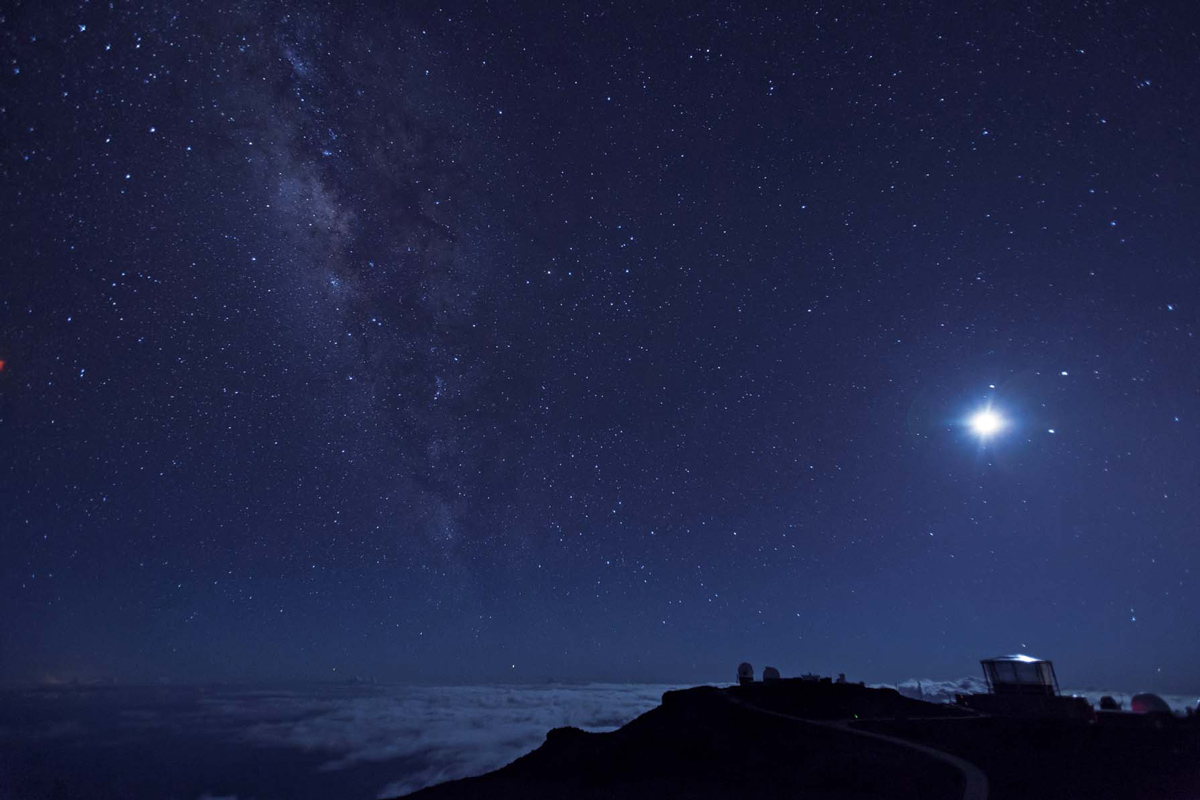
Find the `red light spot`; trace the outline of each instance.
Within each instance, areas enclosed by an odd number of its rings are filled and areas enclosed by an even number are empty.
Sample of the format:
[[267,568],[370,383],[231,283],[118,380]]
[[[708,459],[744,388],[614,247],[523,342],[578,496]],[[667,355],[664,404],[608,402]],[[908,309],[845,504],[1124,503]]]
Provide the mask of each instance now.
[[5,360],[0,359],[0,372],[3,372],[6,362]]

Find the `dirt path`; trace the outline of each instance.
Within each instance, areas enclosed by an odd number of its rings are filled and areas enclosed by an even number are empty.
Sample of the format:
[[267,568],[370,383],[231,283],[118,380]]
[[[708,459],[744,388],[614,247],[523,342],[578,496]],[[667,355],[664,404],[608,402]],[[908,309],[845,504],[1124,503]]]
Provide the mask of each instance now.
[[964,787],[962,800],[988,800],[988,781],[983,772],[973,764],[956,756],[934,748],[907,740],[877,733],[864,731],[854,728],[851,721],[825,722],[810,720],[779,712],[771,711],[731,699],[737,705],[753,712],[774,716],[809,725],[834,729],[855,735],[887,742],[910,749],[953,766],[964,776]]

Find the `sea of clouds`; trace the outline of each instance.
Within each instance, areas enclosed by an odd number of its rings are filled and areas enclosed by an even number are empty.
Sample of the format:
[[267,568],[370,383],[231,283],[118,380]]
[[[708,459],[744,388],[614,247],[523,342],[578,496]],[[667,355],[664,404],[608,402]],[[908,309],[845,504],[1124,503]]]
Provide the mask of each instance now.
[[[613,730],[654,707],[673,685],[552,684],[442,687],[355,685],[260,689],[182,687],[42,689],[0,693],[0,797],[50,797],[54,782],[65,780],[67,789],[87,788],[91,796],[165,800],[265,800],[336,796],[358,800],[398,796],[435,783],[494,770],[539,746],[551,728],[568,725],[594,731]],[[891,685],[903,694],[933,702],[952,702],[956,694],[986,690],[979,679],[911,680]],[[1106,693],[1128,706],[1128,692],[1077,691],[1095,704]],[[1198,701],[1192,695],[1164,697],[1177,712]]]
[[320,771],[339,770],[363,761],[382,762],[417,759],[421,766],[378,790],[377,797],[392,797],[448,780],[480,774],[499,768],[539,746],[552,727],[571,726],[593,731],[613,730],[658,705],[664,692],[679,687],[668,685],[615,685],[595,684],[572,686],[489,686],[406,688],[358,697],[326,698],[297,696],[288,700],[293,712],[283,719],[260,722],[257,703],[241,698],[223,699],[215,711],[251,722],[240,734],[242,741],[252,745],[293,747],[323,755]]
[[[570,725],[593,731],[613,730],[656,706],[674,685],[551,684],[441,687],[337,685],[260,689],[200,687],[98,687],[39,689],[0,693],[0,798],[46,797],[66,791],[133,800],[261,800],[340,797],[365,800],[401,795],[432,784],[491,771],[540,746],[550,728]],[[175,764],[169,774],[155,775],[153,764]],[[200,762],[190,775],[184,767]]]

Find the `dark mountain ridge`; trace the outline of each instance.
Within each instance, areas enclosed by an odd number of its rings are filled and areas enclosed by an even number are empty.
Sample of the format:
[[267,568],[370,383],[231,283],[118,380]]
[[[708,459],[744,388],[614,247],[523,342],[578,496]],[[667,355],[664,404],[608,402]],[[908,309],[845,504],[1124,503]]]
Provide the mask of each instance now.
[[953,705],[929,703],[901,696],[895,690],[794,679],[725,688],[707,686],[665,693],[662,704],[612,733],[588,733],[572,727],[550,730],[544,745],[495,772],[430,787],[407,796],[421,800],[465,800],[469,798],[668,798],[800,797],[833,800],[852,798],[1082,798],[1200,798],[1200,727],[1193,718],[1145,718],[1127,714],[1090,721],[986,717]]

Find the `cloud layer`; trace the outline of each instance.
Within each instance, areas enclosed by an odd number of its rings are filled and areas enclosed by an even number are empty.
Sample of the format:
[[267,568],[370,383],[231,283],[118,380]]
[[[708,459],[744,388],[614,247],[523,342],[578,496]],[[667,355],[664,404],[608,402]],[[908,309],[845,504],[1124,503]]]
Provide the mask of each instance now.
[[[388,784],[380,793],[384,798],[410,792],[431,784],[490,771],[504,765],[541,744],[548,729],[568,725],[595,731],[615,729],[659,704],[663,692],[676,687],[665,685],[587,685],[583,686],[502,686],[410,688],[369,696],[337,698],[287,698],[290,711],[301,713],[301,718],[255,722],[241,733],[242,740],[260,746],[291,747],[322,754],[321,770],[339,770],[361,762],[405,761],[420,764],[420,768]],[[244,701],[223,701],[218,713],[253,719],[256,710],[244,707]]]
[[[72,786],[87,787],[108,780],[108,773],[134,774],[145,746],[159,748],[167,761],[191,764],[195,779],[189,784],[180,776],[138,775],[145,787],[140,794],[122,784],[121,796],[189,799],[227,797],[262,799],[329,796],[320,789],[332,781],[346,798],[392,797],[440,782],[497,769],[540,745],[551,728],[569,725],[593,731],[613,730],[656,706],[671,685],[551,685],[531,686],[412,687],[360,685],[248,690],[184,688],[93,688],[11,693],[13,714],[7,719],[0,702],[0,755],[11,748],[14,763],[50,773],[73,768],[57,765],[57,757],[69,758],[71,752],[94,751],[105,775],[75,775]],[[237,771],[250,751],[255,775]],[[276,763],[287,773],[270,774]]]

